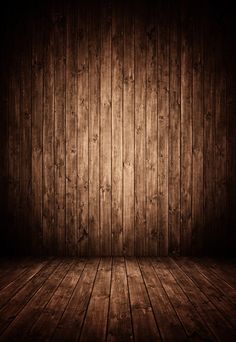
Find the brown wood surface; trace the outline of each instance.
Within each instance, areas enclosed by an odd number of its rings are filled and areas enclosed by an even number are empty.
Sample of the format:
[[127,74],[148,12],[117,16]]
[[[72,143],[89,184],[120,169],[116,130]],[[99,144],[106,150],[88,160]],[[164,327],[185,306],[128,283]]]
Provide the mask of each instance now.
[[112,266],[112,275],[111,286],[110,301],[108,322],[107,337],[107,341],[132,341],[133,339],[132,323],[130,306],[128,284],[126,274],[125,262],[124,258],[120,257],[121,258],[114,258]]
[[77,179],[78,177],[77,186],[77,235],[78,238],[77,243],[77,251],[78,255],[88,255],[88,206],[89,202],[88,193],[89,186],[88,177],[89,157],[88,153],[89,111],[89,94],[88,83],[89,79],[88,52],[88,14],[85,5],[82,1],[78,11],[78,44],[77,49],[79,49],[78,58],[78,107],[77,112],[78,117],[77,121],[78,125],[77,136]]
[[231,252],[235,244],[235,131],[235,92],[233,48],[229,46],[231,22],[221,18],[218,6],[212,12],[202,0],[198,5],[186,0],[172,1],[159,0],[155,3],[140,1],[74,1],[44,2],[38,7],[29,6],[28,10],[17,11],[5,27],[3,51],[1,55],[1,98],[2,118],[0,131],[1,177],[1,253],[85,256],[122,256],[147,255],[151,256],[203,254]]
[[157,53],[158,71],[157,106],[158,112],[157,116],[158,120],[158,128],[157,132],[158,142],[158,149],[157,153],[158,163],[158,190],[157,194],[158,202],[158,255],[168,255],[168,249],[169,238],[168,229],[168,165],[169,161],[168,158],[169,148],[168,143],[169,121],[169,40],[165,39],[169,36],[169,20],[165,19],[166,8],[164,1],[160,1],[157,9],[158,13],[157,15],[158,29],[158,49]]
[[[65,66],[66,44],[66,30],[65,9],[61,7],[61,15],[59,11],[54,11],[53,22],[54,20],[54,102],[55,124],[54,133],[55,141],[54,154],[55,162],[54,166],[55,184],[55,228],[54,232],[55,246],[55,254],[65,254],[65,228],[66,224],[65,217],[65,208],[66,204],[65,191],[66,162],[65,151],[65,114],[66,110],[65,101]],[[70,73],[70,67],[66,68]],[[69,105],[70,98],[67,95]],[[68,153],[68,159],[71,154]],[[71,229],[73,229],[73,225],[71,225]],[[71,89],[68,86],[67,89]],[[71,140],[72,144],[73,140]]]
[[169,82],[170,86],[169,101],[169,156],[169,165],[168,163],[169,173],[168,183],[169,189],[168,191],[169,195],[169,214],[168,218],[169,236],[169,254],[175,255],[180,253],[181,246],[180,245],[180,185],[181,185],[180,178],[180,164],[181,148],[180,143],[181,135],[180,124],[181,120],[180,95],[180,71],[181,67],[180,54],[180,25],[179,10],[177,5],[173,3],[171,7],[170,28],[170,47],[169,56],[170,66],[169,64],[170,72],[170,77]]
[[146,232],[147,236],[146,242],[147,240],[146,254],[156,255],[158,249],[158,214],[157,216],[158,200],[157,194],[158,186],[158,180],[157,173],[158,167],[157,160],[158,162],[157,151],[157,109],[157,72],[158,68],[157,57],[157,24],[156,20],[157,8],[156,6],[149,6],[147,12],[146,35],[146,52],[147,50],[146,59],[146,88],[147,92],[146,97],[146,159],[146,221],[147,228]]
[[42,177],[43,181],[42,187],[43,199],[42,228],[43,234],[43,254],[55,254],[55,242],[54,238],[55,224],[55,207],[54,168],[55,163],[54,156],[54,127],[55,123],[54,110],[54,67],[53,54],[54,48],[52,15],[52,11],[50,7],[48,19],[45,22],[45,29],[43,37],[44,54],[43,59],[43,126],[42,130],[43,138],[43,173]]
[[112,65],[112,104],[111,102],[112,110],[112,123],[111,121],[112,129],[112,171],[112,195],[111,199],[112,203],[112,217],[111,221],[112,233],[112,253],[115,255],[122,255],[122,242],[123,238],[122,221],[122,208],[123,170],[123,154],[122,135],[123,109],[122,105],[123,101],[123,22],[122,5],[119,5],[119,1],[114,1],[114,5],[112,7],[112,47],[111,45],[112,53],[111,59]]
[[100,250],[101,255],[107,255],[111,254],[112,245],[111,244],[112,240],[111,221],[112,216],[111,212],[112,208],[111,201],[112,196],[111,185],[112,167],[111,163],[112,145],[111,143],[112,139],[112,130],[111,126],[112,122],[112,98],[111,96],[112,92],[111,85],[112,81],[111,77],[112,73],[112,60],[111,62],[112,54],[111,47],[112,25],[111,1],[107,1],[103,4],[101,4],[101,15],[102,19],[101,30],[101,60],[100,81],[101,87],[100,91],[101,101],[100,126],[100,158],[99,162],[100,168],[100,184],[99,188],[100,192]]
[[[60,160],[60,166],[61,170],[60,175],[61,179],[60,183],[63,184],[63,188],[59,195],[63,197],[63,189],[65,192],[65,202],[58,206],[57,210],[61,210],[64,221],[66,215],[66,221],[64,225],[62,225],[62,233],[66,234],[66,247],[67,255],[77,255],[78,250],[77,245],[78,236],[77,231],[77,160],[77,107],[77,83],[77,70],[78,66],[77,63],[78,45],[77,41],[78,21],[78,14],[74,5],[66,4],[66,54],[63,62],[66,63],[66,82],[59,82],[66,85],[66,94],[62,92],[61,96],[64,97],[63,101],[66,101],[65,113],[62,117],[62,122],[61,124],[64,129],[61,135],[58,139],[63,148],[62,156],[66,156]],[[65,174],[63,174],[64,166],[65,164]],[[63,16],[61,20],[65,20]],[[60,225],[57,229],[60,230]]]
[[89,129],[89,140],[88,144],[89,164],[88,174],[89,198],[89,236],[89,255],[99,255],[100,251],[100,236],[99,232],[100,218],[99,203],[100,205],[99,196],[99,179],[100,171],[99,166],[100,144],[100,73],[101,45],[100,38],[101,40],[100,23],[100,7],[98,1],[91,9],[89,16],[88,31],[88,52],[89,74],[89,123],[88,121]]
[[180,198],[181,212],[181,230],[180,237],[182,254],[191,254],[192,226],[192,179],[193,181],[192,172],[193,168],[192,161],[193,154],[192,147],[192,134],[193,130],[192,125],[192,69],[192,41],[193,37],[192,28],[192,14],[186,5],[186,1],[183,1],[181,15],[181,85],[180,89],[181,95],[181,145],[181,194]]
[[[175,257],[144,258],[116,257],[87,258],[86,259],[70,258],[63,258],[39,260],[35,258],[27,260],[19,260],[13,263],[19,270],[25,267],[25,272],[21,275],[14,274],[0,291],[0,298],[8,299],[0,309],[0,341],[125,341],[225,341],[234,341],[236,337],[235,316],[235,291],[233,282],[227,279],[227,283],[211,269],[220,267],[221,271],[227,273],[235,270],[236,266],[235,260],[224,260]],[[0,268],[1,274],[7,270],[11,273],[12,262],[7,259],[1,261]]]
[[125,2],[124,9],[124,40],[123,81],[123,156],[123,200],[122,198],[123,206],[123,251],[124,255],[134,255],[134,231],[135,233],[134,224],[134,126],[135,122],[134,120],[135,116],[134,107],[134,33],[134,15],[132,12],[132,2]]

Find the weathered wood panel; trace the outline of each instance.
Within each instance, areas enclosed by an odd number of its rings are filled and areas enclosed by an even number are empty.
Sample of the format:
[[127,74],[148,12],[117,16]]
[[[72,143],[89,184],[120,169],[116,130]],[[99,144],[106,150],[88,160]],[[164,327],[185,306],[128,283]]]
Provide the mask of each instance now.
[[158,14],[157,18],[158,24],[158,54],[157,58],[158,66],[158,94],[157,92],[158,99],[158,130],[157,134],[158,138],[158,241],[158,254],[164,255],[168,254],[168,200],[168,146],[169,114],[169,38],[169,21],[165,13],[163,16],[163,10],[166,14],[166,10],[164,1],[160,1],[158,8]]
[[[42,214],[42,207],[43,203],[42,199],[43,169],[43,137],[42,133],[43,123],[43,83],[44,79],[43,74],[43,35],[41,27],[43,21],[44,20],[37,21],[33,31],[32,42],[32,110],[32,139],[31,143],[32,147],[32,216],[33,220],[31,240],[32,248],[32,252],[35,254],[42,252],[43,246]],[[18,130],[15,130],[15,135]]]
[[111,252],[111,224],[112,220],[111,211],[111,176],[112,172],[111,167],[111,154],[112,149],[111,145],[112,135],[112,130],[111,126],[112,120],[111,114],[112,102],[111,94],[112,90],[111,85],[111,31],[112,27],[111,16],[111,1],[106,1],[102,6],[101,44],[101,105],[100,128],[100,133],[101,137],[100,144],[100,242],[101,254],[109,255]]
[[135,116],[134,107],[134,33],[134,15],[132,12],[132,7],[129,2],[126,2],[126,6],[124,8],[124,46],[123,85],[123,169],[124,167],[123,176],[123,251],[124,255],[133,255],[134,251],[134,120]]
[[146,186],[145,182],[146,170],[146,151],[145,146],[146,124],[146,45],[145,25],[143,18],[143,13],[146,18],[146,9],[143,9],[138,1],[135,7],[136,10],[135,15],[135,36],[134,66],[135,88],[135,94],[134,98],[135,106],[135,134],[135,171],[134,175],[135,187],[135,253],[138,255],[144,255],[146,252],[146,242],[147,238],[146,223]]
[[52,12],[50,7],[47,20],[46,20],[43,40],[44,48],[44,65],[43,102],[43,155],[43,217],[42,221],[43,231],[43,236],[44,254],[53,254],[55,250],[54,232],[55,228],[55,196],[54,167],[55,163],[54,156],[54,127],[55,123],[54,110],[54,60],[53,62],[54,41],[53,37],[54,33],[52,22]]
[[[65,164],[65,177],[66,181],[63,190],[66,188],[66,199],[65,204],[66,210],[62,207],[62,215],[65,210],[66,212],[66,247],[68,255],[77,255],[77,213],[76,208],[77,194],[77,55],[78,51],[77,46],[77,30],[78,20],[76,8],[68,4],[66,8],[66,85],[66,110],[65,121],[63,115],[62,117],[64,125],[65,135],[63,130],[62,132],[61,143],[65,138],[65,148],[62,153],[63,157],[66,153]],[[60,175],[63,175],[63,168],[64,164],[62,157],[61,164],[62,171]],[[65,220],[65,213],[62,220]],[[63,196],[63,191],[60,192]]]
[[100,41],[101,37],[100,28],[100,8],[99,3],[96,3],[91,10],[89,18],[88,36],[89,46],[89,57],[88,55],[89,63],[89,254],[93,254],[98,255],[100,251],[99,236],[99,162],[100,132],[99,128],[100,118],[100,65],[101,45]]
[[171,6],[170,29],[170,49],[169,53],[170,65],[170,78],[169,85],[170,83],[169,114],[169,165],[168,163],[169,173],[168,183],[169,189],[169,214],[168,218],[169,234],[169,254],[179,254],[180,250],[180,184],[181,186],[180,177],[180,141],[181,137],[180,122],[181,118],[180,97],[180,70],[181,66],[180,59],[180,35],[179,10],[176,4]]
[[123,155],[123,133],[122,129],[123,113],[123,21],[122,5],[115,1],[114,2],[112,12],[112,222],[112,253],[115,255],[122,255],[122,241],[123,237],[122,224],[122,193],[123,167],[122,163]]
[[[191,341],[192,339],[202,341],[235,341],[236,336],[235,327],[235,306],[236,292],[235,281],[225,278],[228,272],[235,273],[235,259],[222,260],[201,258],[165,258],[118,258],[93,258],[85,260],[67,258],[39,260],[29,258],[28,263],[21,259],[13,262],[9,259],[1,260],[1,273],[13,267],[19,271],[24,264],[25,269],[19,282],[19,274],[12,272],[5,274],[5,284],[0,291],[0,300],[1,304],[0,313],[0,341],[117,341]],[[222,276],[211,270],[215,268],[220,268]]]
[[158,167],[157,162],[157,110],[157,24],[155,19],[156,17],[157,8],[149,5],[147,14],[146,37],[147,45],[146,49],[147,53],[146,58],[146,66],[147,74],[146,87],[147,91],[146,98],[146,172],[146,201],[147,205],[146,212],[147,238],[147,254],[156,255],[157,251],[158,231],[157,208],[157,201],[158,197],[157,195],[158,185],[157,170]]
[[181,244],[183,253],[191,253],[192,222],[192,36],[192,14],[186,6],[185,1],[182,5],[181,18],[181,92],[181,197],[180,201],[181,205]]
[[[66,42],[66,16],[64,7],[54,11],[53,21],[54,23],[54,102],[55,124],[54,133],[55,139],[54,156],[55,160],[54,164],[55,172],[55,224],[54,237],[56,245],[55,248],[55,253],[59,254],[64,254],[66,250],[65,231],[66,224],[65,217],[65,206],[67,198],[65,198],[66,172],[65,137],[66,128],[65,126],[66,110],[68,113],[68,121],[70,121],[70,112],[68,108],[70,101],[69,93],[70,87],[70,83],[66,86],[67,82],[65,82],[68,78],[65,72]],[[67,72],[70,73],[70,60],[68,63]],[[66,94],[65,92],[67,88],[67,109],[65,103]],[[70,158],[70,153],[67,153],[67,159]],[[69,74],[69,80],[71,80],[71,74]],[[73,144],[73,135],[71,141]]]
[[77,221],[78,239],[77,250],[79,255],[88,255],[88,189],[88,169],[89,165],[88,150],[89,114],[89,95],[88,80],[89,82],[88,73],[89,68],[88,61],[88,14],[85,5],[81,2],[78,12],[78,47],[77,45],[78,52],[78,114],[77,153],[77,175],[78,179],[77,186]]
[[1,58],[2,83],[1,88],[1,182],[2,252],[69,255],[149,255],[223,253],[235,244],[235,148],[235,78],[233,34],[235,26],[228,12],[217,6],[212,9],[204,1],[195,6],[187,1],[158,1],[154,4],[140,1],[92,1],[66,1],[43,3],[37,7],[23,7],[15,12],[8,10],[4,23],[3,52]]

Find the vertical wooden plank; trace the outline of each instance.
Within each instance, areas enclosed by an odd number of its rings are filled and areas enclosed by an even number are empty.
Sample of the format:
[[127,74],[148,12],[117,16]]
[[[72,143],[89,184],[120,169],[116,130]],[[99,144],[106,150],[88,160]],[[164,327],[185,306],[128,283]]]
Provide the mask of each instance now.
[[170,31],[169,35],[170,39],[170,47],[169,56],[170,68],[169,73],[170,77],[169,92],[170,90],[169,107],[170,105],[169,114],[169,162],[168,169],[169,167],[168,188],[169,214],[168,218],[169,234],[169,253],[175,255],[180,253],[180,31],[179,27],[180,21],[180,13],[178,5],[172,3],[170,10]]
[[99,132],[100,106],[100,28],[99,3],[95,3],[90,9],[89,22],[89,253],[93,255],[98,255],[100,251],[99,240],[99,143],[100,139]]
[[202,253],[203,231],[204,222],[203,221],[203,169],[203,58],[202,25],[201,21],[198,16],[194,21],[193,32],[193,71],[192,80],[193,84],[192,105],[192,130],[193,134],[192,139],[193,148],[192,153],[192,205],[192,251],[194,255]]
[[227,181],[227,227],[226,234],[231,237],[225,241],[225,248],[224,253],[235,256],[236,232],[235,228],[236,222],[236,160],[235,156],[236,144],[236,96],[235,98],[236,90],[236,67],[235,63],[236,55],[236,49],[235,40],[236,36],[234,12],[230,11],[229,21],[227,21],[228,29],[222,32],[227,32],[224,36],[221,54],[224,50],[224,72],[226,76],[226,105],[227,127]]
[[1,239],[2,255],[13,254],[18,253],[17,246],[13,241],[20,241],[19,226],[16,225],[19,215],[19,203],[18,199],[19,193],[19,156],[20,112],[20,92],[19,85],[20,81],[19,76],[19,61],[11,55],[6,55],[15,49],[18,43],[14,40],[8,45],[5,41],[5,50],[1,52],[1,97],[1,113],[2,117],[1,128],[1,145],[0,149],[1,163],[0,169],[1,175],[1,228]]
[[[2,114],[3,123],[2,127],[2,133],[0,139],[0,157],[2,161],[0,168],[0,186],[5,190],[4,193],[5,196],[0,196],[0,214],[2,218],[2,222],[4,226],[6,225],[8,220],[7,215],[9,205],[8,204],[9,193],[7,184],[8,180],[8,173],[7,169],[8,169],[7,165],[4,161],[8,161],[8,153],[6,148],[5,148],[8,144],[8,130],[6,126],[6,123],[8,119],[8,113],[6,104],[6,100],[7,96],[5,94],[4,89],[6,89],[6,78],[7,80],[6,74],[3,73],[3,68],[5,57],[2,51],[0,53],[0,70],[2,77],[2,81],[0,87],[0,110]],[[6,253],[4,250],[6,245],[5,240],[6,242],[6,229],[0,229],[0,246],[2,251],[0,255],[4,255]],[[10,79],[9,75],[8,77],[9,81]],[[5,129],[5,134],[3,133]],[[4,182],[5,184],[5,189],[4,186]],[[4,181],[5,177],[5,182]]]
[[115,255],[121,255],[122,253],[123,232],[122,217],[122,201],[123,169],[122,161],[123,151],[122,145],[123,141],[122,129],[123,113],[123,58],[123,3],[120,3],[114,0],[112,8],[112,76],[112,253]]
[[228,220],[227,235],[231,237],[230,242],[228,239],[225,248],[225,252],[227,251],[229,254],[234,255],[235,244],[236,240],[236,232],[235,228],[236,218],[236,213],[235,209],[236,205],[236,176],[235,178],[236,170],[236,160],[234,157],[234,152],[236,148],[236,118],[235,114],[236,110],[236,100],[235,96],[236,90],[236,84],[234,76],[236,73],[236,69],[234,69],[233,72],[230,69],[230,76],[227,72],[228,76],[226,88],[227,116],[228,123],[227,128],[227,181],[228,199],[227,203],[228,209]]
[[42,168],[43,148],[42,134],[43,120],[43,31],[42,29],[43,21],[38,14],[34,19],[32,46],[32,234],[31,236],[32,252],[34,254],[42,253],[43,244],[42,219],[42,176],[43,172]]
[[214,244],[214,235],[210,235],[214,226],[214,209],[215,195],[214,191],[215,177],[215,171],[214,167],[215,163],[215,152],[214,148],[215,136],[215,116],[214,93],[214,58],[212,50],[212,41],[209,32],[212,32],[206,22],[204,24],[204,80],[204,142],[204,232],[204,253],[211,253],[211,245]]
[[215,226],[216,230],[214,235],[216,236],[215,247],[216,247],[215,254],[223,254],[225,250],[225,243],[229,236],[227,233],[227,229],[225,229],[227,217],[226,215],[227,209],[226,202],[227,204],[227,192],[226,188],[227,176],[227,168],[226,170],[227,161],[226,157],[227,153],[226,139],[227,129],[226,94],[226,81],[223,69],[224,62],[221,55],[222,43],[222,38],[220,35],[217,40],[217,58],[215,88],[215,107],[215,164],[216,175],[215,182],[215,193],[216,203],[215,218],[216,222]]
[[53,44],[53,31],[51,10],[49,9],[48,17],[45,23],[44,42],[44,79],[43,100],[44,104],[43,117],[43,232],[44,254],[52,254],[53,249],[54,223],[55,225],[54,216],[54,145],[54,81]]
[[67,23],[66,68],[66,243],[67,255],[71,255],[73,256],[77,254],[77,249],[76,206],[77,167],[77,50],[77,15],[76,8],[71,3],[66,5]]
[[59,255],[65,255],[65,210],[65,154],[65,83],[65,68],[66,46],[66,26],[65,11],[62,5],[54,5],[53,15],[54,29],[54,44],[53,48],[54,62],[54,114],[55,120],[54,124],[55,129],[54,133],[55,145],[54,150],[55,184],[55,228],[54,233],[55,249],[55,253]]
[[100,199],[100,241],[101,255],[111,255],[111,177],[111,121],[112,117],[111,106],[112,102],[111,95],[111,19],[111,4],[110,0],[104,1],[101,6],[101,85],[100,83],[101,90],[101,101],[100,124]]
[[78,187],[77,191],[78,195],[77,204],[78,228],[78,255],[88,255],[88,188],[88,180],[89,172],[88,167],[89,163],[88,156],[88,143],[89,121],[88,123],[89,115],[89,105],[88,62],[88,11],[87,11],[84,3],[80,3],[78,17],[78,139],[77,143],[78,155],[77,163],[78,177]]
[[157,253],[158,230],[157,223],[157,202],[158,198],[157,193],[158,189],[157,188],[157,44],[156,13],[157,7],[153,4],[149,4],[146,31],[146,39],[147,43],[146,50],[146,63],[147,81],[146,106],[146,204],[147,204],[146,208],[147,240],[146,254],[151,255],[156,255]]
[[191,253],[192,215],[192,38],[191,15],[190,8],[184,0],[181,7],[181,252],[186,255]]
[[124,50],[123,71],[124,75],[123,84],[123,169],[123,225],[123,253],[126,255],[134,255],[134,180],[134,115],[135,117],[134,108],[134,18],[132,2],[130,3],[126,2],[124,6]]
[[145,139],[146,121],[145,117],[146,95],[146,47],[145,24],[144,19],[146,19],[143,12],[143,7],[138,3],[136,3],[135,8],[135,82],[135,255],[145,255],[147,246],[146,241],[147,236],[146,231],[146,208],[145,175],[146,166],[145,161],[146,156],[145,151]]
[[[17,230],[14,235],[13,234],[13,228],[17,219],[18,208],[16,195],[19,191],[19,174],[17,166],[18,163],[17,152],[19,153],[19,144],[15,143],[19,135],[19,91],[14,92],[16,73],[15,60],[9,57],[7,53],[9,49],[7,42],[4,42],[3,49],[0,54],[1,81],[0,90],[1,131],[0,142],[0,157],[1,161],[0,170],[0,186],[1,190],[0,203],[1,227],[0,231],[1,251],[1,255],[15,254],[16,250],[13,250],[14,246],[14,236],[18,237]],[[16,112],[14,108],[18,109]],[[15,117],[17,111],[17,117]]]
[[20,127],[21,125],[20,134],[20,208],[20,220],[22,243],[21,245],[23,254],[30,254],[31,219],[31,161],[31,108],[31,37],[30,19],[26,16],[22,30],[22,36],[24,30],[24,36],[22,42],[22,51],[20,57]]
[[158,221],[159,243],[159,247],[158,254],[163,255],[167,255],[168,251],[168,137],[169,115],[169,42],[167,38],[169,35],[169,29],[166,17],[167,6],[164,1],[160,1],[158,8],[158,54],[157,58],[158,62]]

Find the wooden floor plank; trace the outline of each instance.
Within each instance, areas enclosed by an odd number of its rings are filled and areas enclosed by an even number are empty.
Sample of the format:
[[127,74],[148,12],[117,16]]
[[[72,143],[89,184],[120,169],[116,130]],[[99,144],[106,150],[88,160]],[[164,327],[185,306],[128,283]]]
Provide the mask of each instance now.
[[216,340],[226,340],[230,341],[236,339],[236,333],[225,319],[224,317],[217,309],[208,299],[206,296],[174,261],[174,260],[169,258],[164,261],[164,265],[168,268],[186,295],[199,313],[204,320],[205,323],[209,328],[215,336]]
[[80,341],[92,341],[96,341],[101,342],[106,340],[107,320],[109,303],[110,293],[111,271],[112,266],[112,262],[111,258],[103,258],[100,263],[96,277],[88,308],[80,337]]
[[0,309],[16,294],[19,290],[35,276],[47,263],[46,261],[42,261],[38,260],[39,261],[35,261],[32,265],[28,266],[26,270],[18,277],[13,281],[10,283],[0,291]]
[[146,341],[157,341],[161,340],[152,309],[150,302],[142,277],[137,261],[133,258],[127,258],[126,261],[127,274],[128,278],[128,283],[130,296],[131,308],[133,323],[134,337],[135,341],[145,342]]
[[235,259],[228,260],[208,258],[166,257],[154,258],[112,257],[82,259],[74,258],[21,259],[19,261],[10,259],[0,260],[1,272],[11,280],[5,287],[0,290],[0,302],[4,305],[0,310],[0,342],[41,341],[102,341],[114,342],[133,341],[210,341],[236,341],[236,319],[235,288],[224,278],[224,274],[234,279]]
[[224,293],[220,291],[207,280],[198,270],[195,266],[190,260],[185,258],[177,259],[176,260],[177,263],[184,271],[194,282],[208,298],[217,308],[232,325],[232,326],[236,328],[236,312],[235,307],[228,299]]
[[202,273],[208,280],[213,285],[219,290],[223,292],[228,298],[232,303],[236,305],[236,289],[232,286],[226,281],[210,270],[209,269],[200,259],[194,259],[194,262],[196,266],[200,273]]
[[151,264],[149,260],[143,258],[139,260],[140,268],[144,279],[153,309],[155,317],[159,327],[161,336],[164,341],[184,341],[188,340],[184,329],[163,287],[159,279],[155,273]]
[[[49,277],[46,281],[33,297],[26,305],[16,318],[5,331],[2,337],[9,341],[15,340],[19,340],[22,338],[27,339],[26,335],[32,326],[36,321],[40,315],[44,308],[67,273],[73,261],[71,260],[67,260],[59,264],[59,265]],[[77,266],[74,271],[78,272],[79,270]],[[81,267],[80,262],[79,265]]]
[[161,282],[178,316],[184,327],[187,334],[190,339],[195,341],[210,340],[210,341],[214,340],[214,336],[205,325],[205,322],[201,318],[195,308],[189,300],[183,291],[179,286],[175,279],[160,259],[152,259],[152,263],[154,267],[155,271]]
[[112,277],[111,288],[110,307],[108,321],[108,330],[107,341],[112,342],[133,341],[133,336],[132,325],[130,308],[127,279],[124,258],[113,258]]
[[76,341],[80,335],[81,330],[84,319],[90,298],[94,283],[94,280],[96,276],[97,270],[100,260],[99,258],[93,259],[89,259],[80,278],[65,310],[57,326],[52,339],[54,341],[64,341],[62,342],[70,341],[68,342]]
[[32,264],[32,260],[28,259],[17,260],[12,261],[1,260],[0,271],[0,290],[16,279],[19,276]]
[[30,282],[26,283],[26,285],[18,292],[11,299],[0,311],[0,335],[4,331],[13,320],[16,316],[30,300],[32,297],[42,285],[50,275],[57,266],[58,266],[59,262],[58,260],[53,260],[45,265],[31,280]]
[[221,262],[217,260],[217,261],[209,259],[204,259],[204,262],[208,268],[208,269],[212,271],[218,276],[225,281],[229,283],[232,287],[236,288],[236,279],[235,275],[236,271],[234,266],[233,268],[232,265],[227,265],[226,262],[221,261]]
[[[81,271],[82,271],[81,266],[76,263],[70,268],[68,272],[64,278],[48,303],[44,309],[36,322],[33,326],[28,335],[28,341],[46,341],[50,340],[64,311],[70,299],[74,289],[80,277]],[[69,266],[71,266],[71,262],[69,262]]]

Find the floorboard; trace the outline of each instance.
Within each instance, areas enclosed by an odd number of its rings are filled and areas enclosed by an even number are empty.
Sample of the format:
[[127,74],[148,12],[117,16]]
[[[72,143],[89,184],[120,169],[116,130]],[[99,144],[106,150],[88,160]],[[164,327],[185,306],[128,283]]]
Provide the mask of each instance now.
[[81,259],[77,258],[50,258],[46,259],[26,258],[12,260],[5,258],[0,260],[0,341],[100,341],[118,342],[129,341],[236,341],[236,290],[234,286],[236,279],[235,273],[236,261],[232,259],[224,260],[205,258],[164,257],[162,258],[106,257]]

